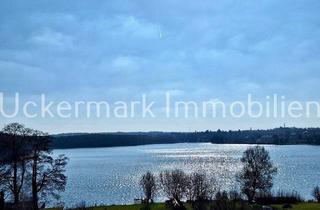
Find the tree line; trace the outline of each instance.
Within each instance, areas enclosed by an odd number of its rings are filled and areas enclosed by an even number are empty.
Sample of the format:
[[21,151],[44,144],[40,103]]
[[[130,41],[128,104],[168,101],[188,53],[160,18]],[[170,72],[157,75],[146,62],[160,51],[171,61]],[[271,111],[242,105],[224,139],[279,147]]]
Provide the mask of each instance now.
[[1,131],[2,135],[0,142],[0,199],[0,210],[4,209],[4,200],[5,196],[11,203],[6,208],[17,209],[25,209],[30,207],[34,210],[38,210],[40,205],[45,208],[45,203],[52,195],[55,199],[59,197],[59,193],[65,189],[67,178],[65,174],[65,169],[68,159],[63,155],[56,157],[54,157],[51,151],[52,146],[50,136],[46,133],[36,130],[28,128],[21,124],[17,123],[13,123],[5,126]]
[[300,128],[290,128],[282,127],[268,130],[249,130],[227,131],[220,130],[214,131],[209,130],[202,132],[138,132],[124,133],[120,132],[114,133],[94,133],[90,134],[84,133],[52,135],[53,147],[61,149],[66,148],[80,148],[101,147],[130,146],[150,144],[184,143],[188,143],[209,142],[214,143],[237,144],[277,144],[281,145],[286,144],[307,144],[320,145],[320,128],[310,128],[306,129]]

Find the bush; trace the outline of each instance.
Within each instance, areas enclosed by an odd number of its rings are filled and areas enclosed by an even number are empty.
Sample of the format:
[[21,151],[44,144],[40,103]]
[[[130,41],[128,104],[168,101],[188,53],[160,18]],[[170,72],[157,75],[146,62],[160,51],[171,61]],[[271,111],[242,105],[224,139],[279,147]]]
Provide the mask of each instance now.
[[81,201],[83,202],[79,202],[79,203],[75,205],[75,209],[78,210],[84,210],[88,207],[87,206],[85,201]]
[[236,200],[232,200],[235,198],[230,198],[232,194],[233,197],[233,193],[229,193],[225,191],[221,192],[220,191],[216,193],[215,200],[215,209],[218,210],[235,210],[236,208]]
[[320,187],[318,186],[317,186],[313,189],[313,193],[312,194],[314,198],[315,198],[317,202],[320,202]]
[[167,209],[180,210],[186,210],[186,209],[181,201],[173,198],[169,200],[168,200],[165,202],[166,206]]
[[242,199],[241,195],[238,191],[234,190],[231,190],[229,193],[229,199],[233,201],[242,201]]
[[287,203],[288,204],[285,204],[281,207],[284,209],[291,209],[292,207],[292,205]]
[[257,204],[263,205],[278,204],[295,204],[300,202],[303,201],[303,200],[300,195],[296,192],[288,192],[280,191],[276,194],[270,193],[259,193],[255,200]]

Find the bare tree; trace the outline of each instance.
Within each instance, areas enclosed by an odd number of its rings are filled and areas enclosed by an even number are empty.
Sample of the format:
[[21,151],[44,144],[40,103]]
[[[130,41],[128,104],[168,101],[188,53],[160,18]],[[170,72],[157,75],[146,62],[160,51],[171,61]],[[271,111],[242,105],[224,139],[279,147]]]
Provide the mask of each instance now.
[[31,149],[29,160],[30,158],[31,178],[32,202],[33,208],[35,210],[39,209],[38,208],[39,199],[38,192],[39,194],[38,187],[38,181],[39,177],[38,177],[41,172],[42,168],[41,165],[47,157],[48,152],[49,154],[50,148],[50,143],[49,138],[47,134],[40,131],[34,130],[32,132],[32,136],[29,140],[29,141]]
[[43,169],[39,174],[39,180],[37,183],[38,188],[38,193],[43,197],[52,196],[55,198],[59,198],[59,192],[64,191],[67,181],[67,177],[65,174],[65,168],[67,164],[68,160],[68,158],[64,155],[60,155],[56,158],[54,158],[50,156],[47,157],[45,161],[43,161]]
[[156,191],[156,180],[154,174],[149,171],[141,177],[140,184],[144,192],[145,196],[146,202],[149,203],[149,201],[153,202],[153,199],[155,195]]
[[188,176],[187,178],[186,187],[186,191],[185,195],[186,197],[188,202],[193,201],[194,201],[194,197],[193,184],[190,177],[192,176],[190,175],[186,175]]
[[220,185],[214,177],[212,177],[207,181],[209,181],[209,185],[210,187],[208,193],[208,197],[209,195],[208,199],[210,200],[214,199],[215,196],[218,191],[220,191],[221,186]]
[[178,201],[179,201],[185,196],[188,182],[187,179],[187,175],[181,170],[176,170],[172,171],[165,171],[160,173],[160,183],[161,181],[162,188],[167,197],[171,199],[172,198]]
[[316,201],[320,203],[320,187],[319,186],[315,186],[317,187],[314,187],[312,194],[315,199],[316,199]]
[[[67,163],[67,158],[64,156],[53,158],[50,152],[50,140],[48,134],[35,130],[27,128],[23,125],[17,123],[13,123],[3,127],[0,144],[1,148],[3,148],[0,152],[0,187],[4,186],[11,192],[15,206],[19,204],[23,194],[28,196],[31,194],[34,210],[38,210],[39,196],[44,197],[49,195],[58,196],[57,192],[63,190],[66,184],[65,167]],[[31,187],[26,192],[22,193],[22,189],[27,189],[27,187]],[[31,186],[29,184],[28,176],[30,179]]]
[[188,176],[188,180],[187,191],[188,199],[192,201],[196,201],[207,200],[210,196],[211,184],[210,180],[205,173],[195,172]]
[[6,166],[0,162],[0,210],[4,210],[5,198],[4,199],[5,193],[5,191],[7,187],[7,182],[9,175],[9,171],[8,171]]
[[4,210],[5,196],[5,192],[7,189],[8,185],[8,179],[10,174],[8,169],[5,165],[0,162],[0,210]]
[[272,188],[273,184],[273,175],[277,172],[277,168],[273,166],[272,162],[270,161],[270,157],[268,151],[266,151],[264,147],[259,146],[255,146],[247,149],[244,153],[241,159],[243,166],[242,170],[237,174],[236,178],[240,185],[242,191],[247,197],[250,204],[254,199],[257,192],[268,192]]
[[0,162],[0,192],[1,192],[7,189],[8,180],[10,175],[10,172],[8,168],[5,164]]
[[29,148],[26,139],[29,135],[30,130],[23,125],[18,123],[13,123],[5,126],[2,130],[3,136],[0,145],[2,149],[1,159],[0,161],[1,165],[6,167],[8,171],[9,175],[7,178],[8,189],[12,192],[14,204],[18,204],[20,200],[21,191],[24,184],[25,179],[27,158],[29,152]]
[[63,155],[53,159],[50,149],[51,140],[47,134],[40,131],[34,130],[32,136],[29,140],[29,144],[31,148],[30,159],[31,176],[32,194],[33,209],[38,210],[39,201],[39,197],[46,197],[51,195],[58,198],[58,191],[64,191],[67,179],[67,178],[64,174],[67,162],[67,158]]

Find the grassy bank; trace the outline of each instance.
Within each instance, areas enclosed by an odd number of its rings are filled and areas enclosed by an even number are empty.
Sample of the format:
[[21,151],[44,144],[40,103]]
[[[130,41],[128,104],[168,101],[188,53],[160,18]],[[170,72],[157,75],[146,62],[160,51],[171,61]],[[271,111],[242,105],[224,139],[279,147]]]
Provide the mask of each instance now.
[[[139,210],[143,209],[143,205],[115,205],[111,206],[95,207],[89,207],[85,209],[87,210]],[[319,210],[320,208],[320,204],[318,203],[298,203],[300,204],[292,205],[292,210]],[[161,203],[150,204],[150,210],[168,210],[170,209],[166,208],[165,204]],[[282,210],[282,205],[272,205],[275,209]],[[260,209],[258,205],[250,208],[248,205],[248,210],[253,210]],[[187,204],[187,206],[186,204],[187,210],[192,210],[191,206]],[[50,210],[62,210],[60,209],[47,209]]]
[[[299,203],[301,204],[293,205],[291,206],[294,207],[290,210],[319,210],[320,208],[320,204],[318,203]],[[278,208],[276,209],[282,210],[282,206],[280,205],[275,205],[272,207]]]

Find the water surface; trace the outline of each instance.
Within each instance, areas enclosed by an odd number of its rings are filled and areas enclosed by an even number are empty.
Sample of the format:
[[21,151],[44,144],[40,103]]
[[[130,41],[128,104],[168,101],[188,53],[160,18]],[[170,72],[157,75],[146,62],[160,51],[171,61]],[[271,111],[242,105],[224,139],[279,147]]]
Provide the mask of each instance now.
[[[134,198],[139,198],[142,194],[139,188],[139,180],[142,174],[149,170],[155,173],[169,169],[181,169],[187,172],[200,171],[204,171],[216,178],[218,185],[227,190],[235,187],[235,173],[241,169],[240,158],[244,150],[251,145],[223,144],[187,143],[189,144],[174,144],[152,145],[129,147],[103,148],[70,149],[62,150],[55,150],[54,154],[66,154],[70,160],[67,168],[68,182],[65,193],[62,194],[62,200],[68,206],[72,206],[82,201],[86,201],[87,204],[127,204],[132,203]],[[274,190],[282,189],[290,191],[293,190],[298,191],[303,197],[307,199],[311,198],[311,192],[313,187],[320,184],[320,147],[303,145],[281,146],[270,145],[265,146],[270,153],[273,162],[278,168],[278,173],[275,179]]]

